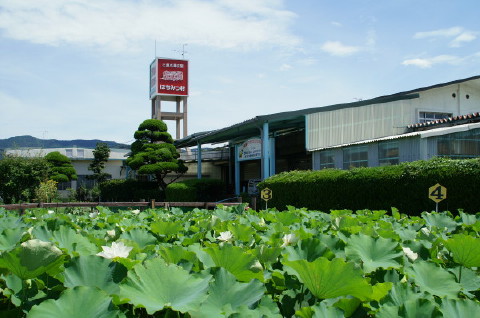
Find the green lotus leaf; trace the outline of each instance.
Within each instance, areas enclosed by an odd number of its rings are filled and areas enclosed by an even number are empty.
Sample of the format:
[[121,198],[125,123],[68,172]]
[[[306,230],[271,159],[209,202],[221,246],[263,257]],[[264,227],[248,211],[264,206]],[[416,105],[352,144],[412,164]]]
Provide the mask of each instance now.
[[457,282],[459,282],[463,289],[464,293],[472,291],[476,291],[480,289],[480,276],[478,276],[476,272],[468,268],[462,267],[463,266],[458,266],[458,267],[448,270],[451,272],[456,276],[457,280]]
[[344,312],[341,310],[333,306],[328,305],[324,302],[319,303],[321,304],[312,307],[313,313],[312,318],[341,318],[345,317]]
[[170,307],[174,310],[182,312],[192,311],[196,310],[201,302],[206,298],[208,285],[212,275],[192,275],[181,267],[173,264],[166,264],[164,260],[160,258],[148,260],[143,264],[135,265],[132,270],[128,272],[127,278],[120,285],[120,298],[128,299],[128,302],[132,304],[136,307],[144,307],[148,314],[152,314],[166,307]]
[[372,292],[371,299],[377,301],[379,301],[385,297],[389,292],[392,289],[393,283],[389,282],[386,282],[382,283],[378,283],[372,286]]
[[293,270],[293,272],[317,298],[324,299],[350,295],[358,298],[362,300],[368,299],[372,294],[372,288],[367,280],[363,276],[363,272],[355,268],[353,263],[347,263],[342,259],[336,258],[331,261],[325,258],[321,257],[312,262],[304,260],[299,260],[293,261],[283,260],[284,265]]
[[424,218],[426,223],[430,227],[434,226],[440,229],[442,229],[446,228],[450,232],[454,230],[455,230],[458,225],[456,221],[451,218],[446,212],[440,213],[429,213],[426,212],[422,213],[423,220]]
[[359,299],[352,297],[348,297],[350,298],[343,298],[334,303],[333,306],[342,310],[344,314],[345,317],[351,317],[357,309],[360,306],[361,302]]
[[157,239],[145,229],[140,228],[136,228],[127,232],[121,233],[120,238],[132,241],[136,243],[140,249],[146,248],[145,247],[145,246],[157,243]]
[[253,239],[256,232],[250,225],[241,224],[237,223],[233,224],[234,223],[229,223],[228,226],[228,230],[232,233],[235,240],[239,240],[244,242],[248,242],[252,240]]
[[308,238],[298,242],[296,246],[289,246],[285,247],[286,253],[283,253],[283,256],[289,258],[287,259],[292,261],[304,259],[311,262],[319,257],[326,256],[327,253],[333,256],[333,253],[331,253],[327,246],[322,243],[319,239],[315,238]]
[[478,302],[470,300],[460,300],[442,299],[441,311],[444,318],[459,318],[474,317],[478,317],[477,315],[480,311],[480,305]]
[[255,255],[258,260],[263,264],[268,264],[275,263],[280,255],[282,251],[282,247],[269,247],[265,245],[262,244],[255,247],[254,252]]
[[434,302],[430,300],[426,299],[416,299],[408,300],[400,306],[381,306],[379,311],[376,315],[377,318],[434,318],[439,317]]
[[4,252],[13,249],[17,244],[21,240],[24,233],[24,229],[21,227],[15,227],[8,229],[4,229],[0,236],[0,252]]
[[106,318],[112,318],[121,317],[121,313],[113,307],[111,299],[105,292],[92,287],[79,286],[72,289],[68,289],[64,292],[62,294],[58,300],[51,299],[47,300],[36,306],[33,306],[29,313],[27,314],[27,318],[83,318],[87,317]]
[[182,246],[174,245],[172,246],[160,246],[158,253],[167,263],[172,264],[178,264],[183,261],[187,261],[193,263],[199,262],[195,253]]
[[415,292],[410,284],[398,282],[393,284],[387,295],[382,299],[381,298],[381,303],[390,306],[396,306],[398,307],[402,305],[407,301],[417,299],[423,296],[423,293],[419,293]]
[[405,270],[408,276],[414,279],[415,284],[420,287],[421,290],[440,297],[456,298],[461,289],[461,287],[455,280],[454,276],[443,268],[439,267],[434,264],[423,261],[420,261],[415,263],[410,267]]
[[276,221],[281,223],[286,226],[289,226],[295,223],[296,223],[300,222],[300,218],[294,213],[285,211],[286,212],[279,212],[275,214]]
[[363,234],[353,235],[347,240],[347,244],[345,248],[346,257],[354,261],[361,261],[363,264],[363,268],[366,273],[370,273],[378,268],[398,268],[401,266],[398,261],[402,255],[402,252],[397,250],[398,243],[391,240],[379,237],[380,238],[375,238]]
[[98,253],[98,247],[94,244],[88,240],[88,238],[78,233],[73,229],[62,224],[57,231],[51,231],[44,226],[36,228],[31,232],[34,237],[44,241],[49,241],[57,243],[60,248],[67,250],[69,254],[73,256],[80,255],[90,255]]
[[215,266],[224,268],[234,275],[239,281],[248,282],[252,279],[264,280],[262,272],[255,272],[251,270],[251,266],[255,263],[255,256],[245,252],[242,248],[228,244],[223,245],[225,246],[212,246],[203,250],[209,255]]
[[0,268],[6,268],[22,279],[29,279],[34,278],[46,272],[57,272],[64,261],[64,257],[61,250],[57,248],[54,244],[35,239],[24,242],[20,246],[9,252],[3,253],[0,257]]
[[448,239],[445,243],[446,248],[451,252],[452,252],[454,261],[464,266],[469,267],[480,267],[480,239],[472,237],[473,236],[462,234],[457,234],[452,236],[452,238]]
[[109,294],[118,294],[119,290],[119,283],[127,274],[126,268],[121,264],[102,257],[99,257],[95,255],[90,255],[86,256],[82,256],[72,259],[70,264],[65,269],[64,274],[64,286],[72,288],[78,286],[86,286],[97,287],[103,290]]
[[237,312],[238,308],[243,305],[249,307],[251,306],[262,298],[265,292],[265,288],[263,284],[257,280],[253,280],[248,283],[243,283],[237,282],[235,276],[223,268],[220,268],[214,276],[215,280],[210,286],[208,292],[209,294],[207,299],[202,304],[198,312],[190,312],[190,315],[194,318],[202,318],[227,317]]
[[152,223],[150,226],[150,230],[154,233],[158,235],[167,236],[172,236],[177,234],[181,231],[183,230],[183,222],[178,221],[174,222],[158,221],[159,222]]
[[252,309],[246,305],[242,305],[238,307],[235,314],[228,316],[230,318],[267,318],[265,317],[272,318],[281,318],[283,317],[280,313],[278,306],[272,301],[270,297],[265,296],[259,301],[261,302]]

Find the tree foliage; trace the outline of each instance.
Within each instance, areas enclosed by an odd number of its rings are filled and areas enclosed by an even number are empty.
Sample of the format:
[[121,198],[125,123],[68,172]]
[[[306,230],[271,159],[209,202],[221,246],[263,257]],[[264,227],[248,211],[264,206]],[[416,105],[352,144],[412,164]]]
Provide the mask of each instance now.
[[105,173],[103,171],[108,160],[110,155],[110,150],[109,146],[105,143],[97,143],[94,151],[93,152],[94,158],[90,165],[89,164],[88,170],[92,171],[93,175],[89,177],[99,183],[105,181],[111,177],[111,174]]
[[[179,155],[173,143],[173,139],[167,131],[167,126],[163,121],[155,119],[147,119],[139,125],[138,130],[133,134],[136,141],[132,144],[130,157],[127,159],[127,163],[132,169],[137,171],[140,175],[152,175],[160,188],[165,191],[167,185],[175,180],[187,171],[187,169],[182,160],[178,159]],[[165,179],[168,173],[175,175],[168,183]]]
[[66,156],[57,151],[48,153],[45,157],[50,167],[50,175],[49,179],[53,180],[57,182],[66,182],[77,179],[76,171],[72,164],[70,159]]
[[46,180],[48,177],[49,166],[47,162],[44,158],[37,157],[31,158],[27,158],[11,155],[6,155],[0,162],[0,196],[6,204],[21,201],[29,201],[35,195],[35,189],[39,186],[41,182]]

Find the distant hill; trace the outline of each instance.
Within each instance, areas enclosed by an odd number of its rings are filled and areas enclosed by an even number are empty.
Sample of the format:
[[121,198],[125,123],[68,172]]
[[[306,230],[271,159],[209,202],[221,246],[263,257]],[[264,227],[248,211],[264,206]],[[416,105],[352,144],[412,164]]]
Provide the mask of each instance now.
[[130,145],[124,144],[119,143],[111,141],[93,140],[81,140],[83,139],[72,140],[41,139],[26,135],[24,136],[19,136],[13,137],[6,139],[0,139],[0,149],[13,148],[26,148],[24,147],[33,148],[68,148],[72,147],[87,148],[95,148],[98,142],[102,142],[106,143],[110,148],[125,149],[130,149]]

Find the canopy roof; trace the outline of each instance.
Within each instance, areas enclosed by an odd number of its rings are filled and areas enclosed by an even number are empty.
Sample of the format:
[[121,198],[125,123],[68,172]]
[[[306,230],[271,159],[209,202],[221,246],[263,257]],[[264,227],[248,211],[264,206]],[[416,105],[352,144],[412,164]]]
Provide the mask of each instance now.
[[178,148],[196,146],[199,144],[211,144],[229,142],[233,143],[242,141],[249,138],[261,135],[261,130],[264,123],[268,122],[270,133],[281,134],[305,129],[305,116],[309,114],[368,105],[384,103],[402,100],[414,99],[419,97],[419,92],[427,90],[465,82],[468,81],[477,80],[473,84],[480,85],[480,75],[468,78],[454,81],[435,85],[389,95],[382,96],[367,100],[363,100],[355,102],[338,104],[293,111],[283,112],[267,115],[261,115],[234,125],[216,130],[196,133],[175,141],[175,146]]

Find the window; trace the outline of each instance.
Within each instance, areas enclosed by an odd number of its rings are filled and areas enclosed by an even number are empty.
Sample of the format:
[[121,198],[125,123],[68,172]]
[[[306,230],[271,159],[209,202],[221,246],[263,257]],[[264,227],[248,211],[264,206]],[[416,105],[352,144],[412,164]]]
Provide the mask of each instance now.
[[399,148],[398,141],[392,141],[390,142],[383,142],[379,143],[378,148],[379,165],[382,166],[390,165],[394,165],[399,163]]
[[320,152],[320,169],[333,168],[335,168],[335,156],[333,151],[329,150],[325,150]]
[[480,129],[471,130],[437,137],[437,155],[439,156],[453,158],[474,158],[480,156]]
[[67,190],[71,188],[72,188],[72,182],[70,181],[66,181],[68,182],[59,182],[57,185],[57,189],[60,190]]
[[84,149],[77,149],[77,157],[80,158],[84,158]]
[[368,165],[368,146],[356,146],[354,147],[350,147],[343,150],[344,159],[343,166],[344,169],[349,169],[355,167],[367,167]]
[[88,189],[90,189],[94,187],[94,180],[88,178],[87,175],[78,175],[77,178],[77,188],[82,187]]
[[66,156],[70,158],[74,157],[73,156],[73,149],[67,149],[65,150],[66,152]]
[[432,121],[440,119],[452,117],[452,113],[434,112],[419,112],[419,123],[423,123]]

